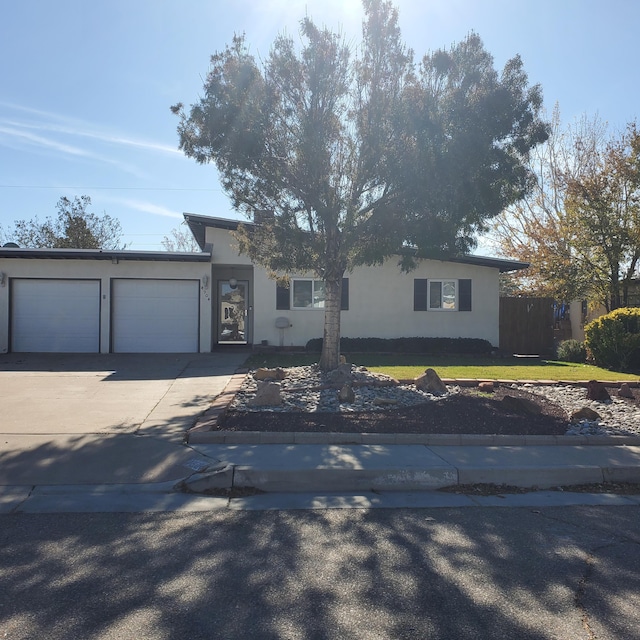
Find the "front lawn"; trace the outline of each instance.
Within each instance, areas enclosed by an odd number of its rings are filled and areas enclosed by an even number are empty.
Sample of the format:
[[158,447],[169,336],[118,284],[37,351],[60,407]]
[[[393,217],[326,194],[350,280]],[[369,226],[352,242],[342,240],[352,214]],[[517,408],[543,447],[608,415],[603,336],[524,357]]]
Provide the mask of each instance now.
[[[347,361],[360,366],[365,366],[371,371],[386,374],[398,379],[412,379],[422,374],[426,368],[434,368],[440,377],[445,378],[527,380],[559,380],[574,381],[583,380],[622,381],[637,381],[640,376],[615,372],[589,365],[539,359],[535,358],[506,358],[447,356],[436,356],[405,354],[346,354]],[[317,363],[319,359],[319,354],[254,354],[246,361],[249,368],[267,367],[286,367],[307,365]]]

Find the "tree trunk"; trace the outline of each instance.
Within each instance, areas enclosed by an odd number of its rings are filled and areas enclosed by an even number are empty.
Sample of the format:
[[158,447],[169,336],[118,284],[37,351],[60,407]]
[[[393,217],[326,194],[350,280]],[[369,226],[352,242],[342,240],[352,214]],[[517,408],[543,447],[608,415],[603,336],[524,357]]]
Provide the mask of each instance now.
[[336,369],[339,365],[340,357],[340,329],[342,277],[337,279],[325,280],[325,303],[324,326],[322,351],[319,364],[320,369],[324,371],[328,371]]

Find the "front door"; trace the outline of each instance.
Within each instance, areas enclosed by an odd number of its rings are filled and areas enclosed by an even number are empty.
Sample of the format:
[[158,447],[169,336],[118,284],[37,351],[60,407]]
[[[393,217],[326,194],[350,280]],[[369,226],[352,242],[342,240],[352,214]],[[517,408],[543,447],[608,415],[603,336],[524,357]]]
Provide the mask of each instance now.
[[218,344],[248,344],[248,281],[236,281],[232,279],[232,283],[226,280],[218,281],[218,306],[219,310],[218,321]]

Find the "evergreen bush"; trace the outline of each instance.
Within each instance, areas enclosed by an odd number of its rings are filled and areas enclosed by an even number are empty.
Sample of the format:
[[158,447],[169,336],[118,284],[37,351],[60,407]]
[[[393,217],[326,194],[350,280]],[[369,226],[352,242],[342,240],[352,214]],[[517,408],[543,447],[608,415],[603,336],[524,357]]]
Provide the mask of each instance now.
[[585,344],[596,365],[601,367],[618,371],[638,370],[640,366],[640,308],[635,307],[619,308],[594,320],[585,327]]
[[[487,340],[475,338],[447,338],[425,337],[393,338],[389,339],[377,338],[354,338],[342,337],[340,343],[340,349],[342,353],[397,353],[401,354],[412,353],[435,355],[487,355],[496,349]],[[307,352],[321,352],[322,346],[322,337],[307,341],[306,348]]]
[[585,344],[579,340],[569,339],[571,340],[566,340],[560,343],[557,350],[557,357],[559,361],[578,363],[585,363],[587,354]]

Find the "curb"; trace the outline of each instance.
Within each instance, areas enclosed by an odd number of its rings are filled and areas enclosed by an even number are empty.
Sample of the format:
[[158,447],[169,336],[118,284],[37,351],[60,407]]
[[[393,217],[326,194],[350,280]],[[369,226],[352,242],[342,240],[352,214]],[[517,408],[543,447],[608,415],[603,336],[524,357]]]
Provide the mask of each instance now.
[[613,446],[640,446],[640,436],[604,435],[600,436],[572,435],[547,436],[543,435],[500,435],[452,434],[389,434],[367,433],[305,432],[215,431],[192,431],[187,434],[187,443],[193,444],[358,444],[452,446]]

